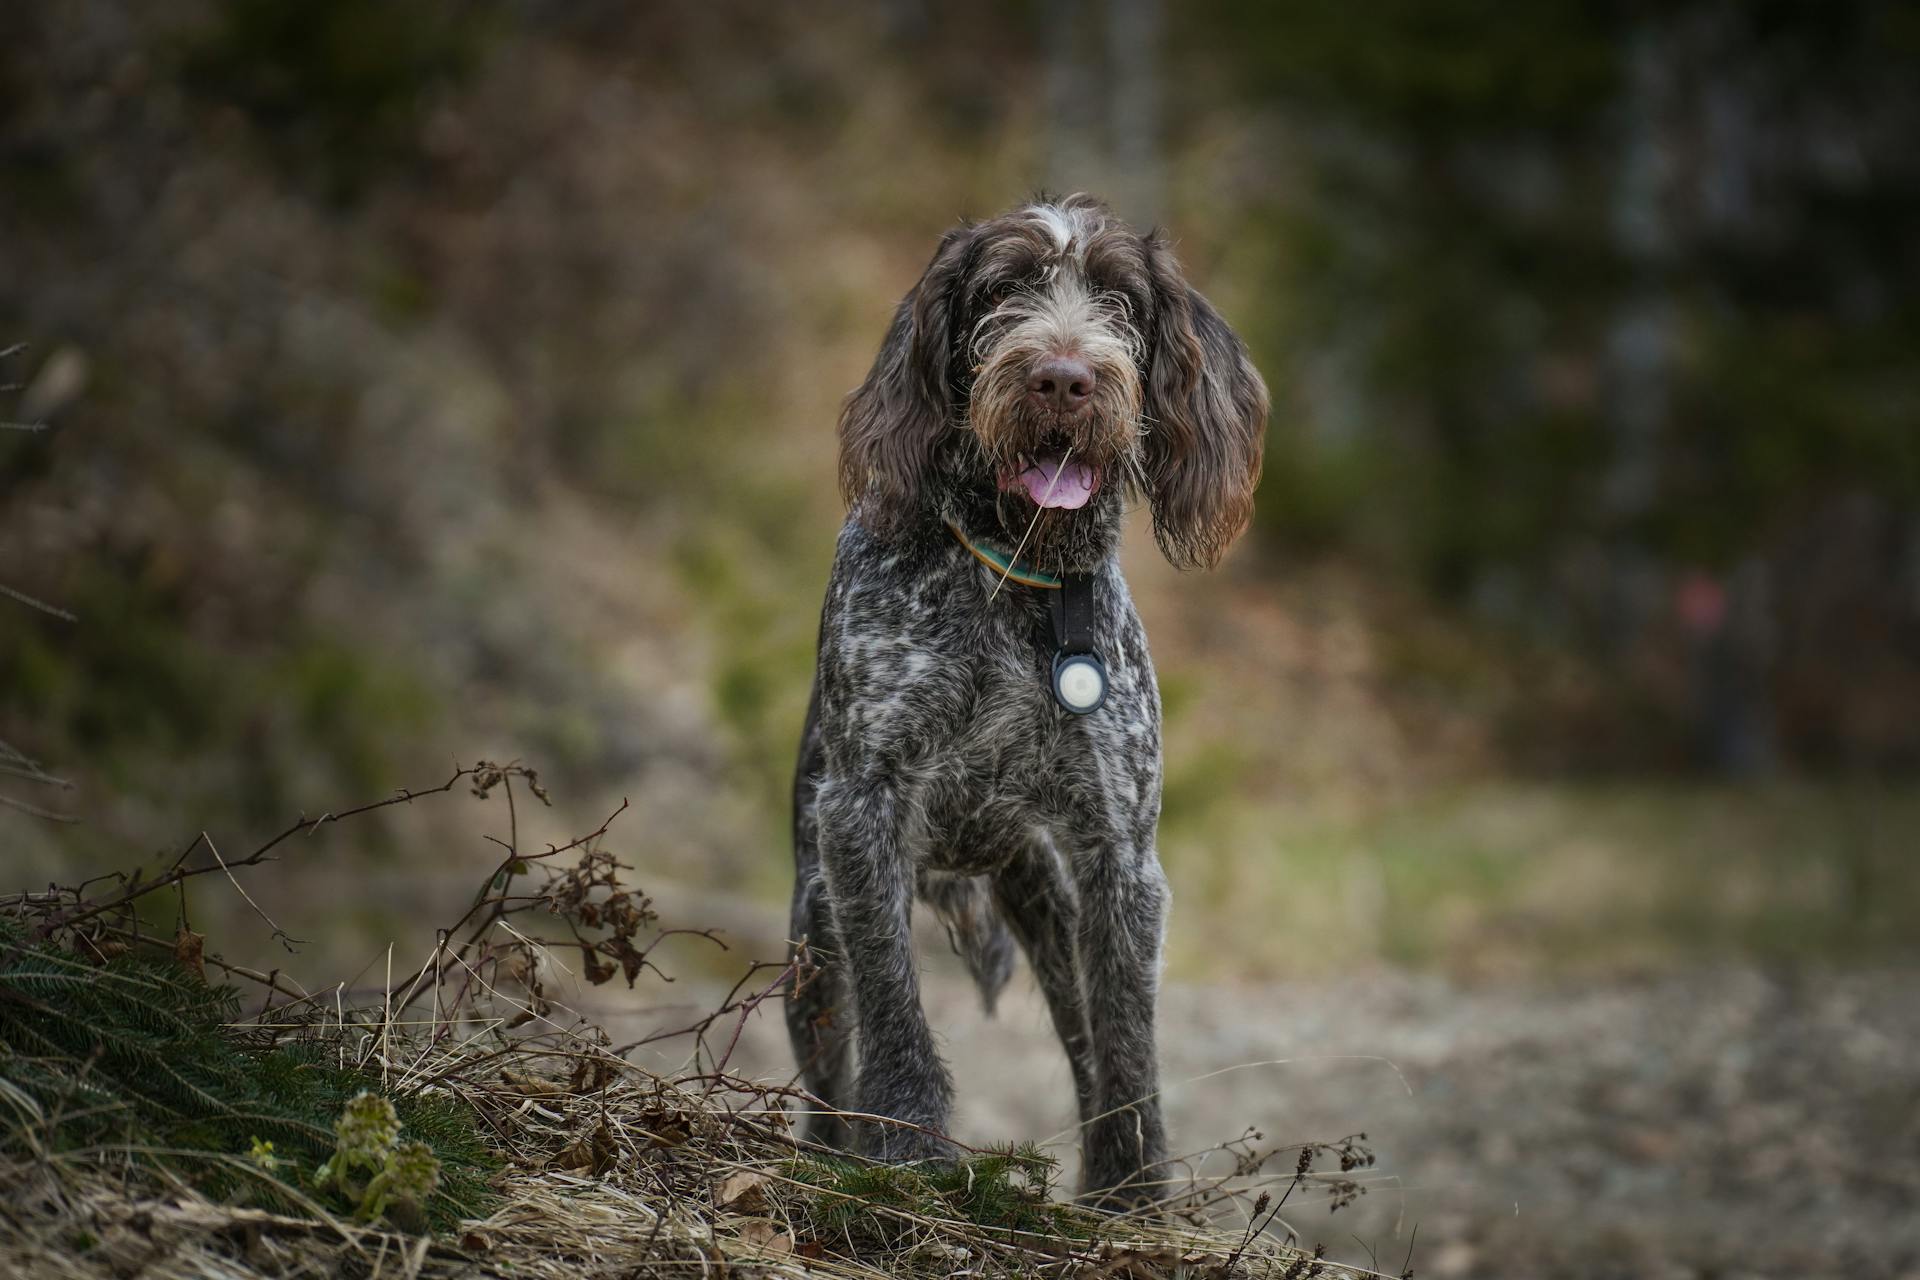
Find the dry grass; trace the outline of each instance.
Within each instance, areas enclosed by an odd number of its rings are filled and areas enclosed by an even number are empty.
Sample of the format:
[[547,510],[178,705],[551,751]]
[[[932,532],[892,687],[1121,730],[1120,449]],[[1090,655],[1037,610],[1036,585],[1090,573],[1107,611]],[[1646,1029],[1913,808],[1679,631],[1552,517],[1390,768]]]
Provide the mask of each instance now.
[[[387,1096],[456,1104],[501,1161],[480,1211],[426,1235],[352,1218],[295,1161],[261,1164],[243,1152],[195,1151],[185,1164],[137,1140],[63,1144],[57,1105],[14,1099],[0,1153],[0,1274],[54,1277],[468,1276],[530,1277],[732,1275],[842,1276],[1289,1277],[1353,1275],[1285,1242],[1280,1213],[1297,1190],[1302,1199],[1359,1195],[1352,1173],[1371,1159],[1355,1141],[1256,1149],[1254,1136],[1192,1157],[1186,1168],[1229,1166],[1221,1174],[1183,1179],[1159,1212],[1116,1218],[1054,1198],[1052,1159],[1036,1149],[973,1152],[945,1168],[879,1166],[808,1146],[794,1121],[816,1103],[791,1083],[745,1080],[727,1069],[741,1026],[790,981],[808,981],[809,959],[751,965],[715,1013],[675,1033],[691,1046],[685,1068],[665,1076],[629,1062],[631,1051],[551,998],[542,977],[564,962],[594,982],[650,980],[652,947],[677,931],[659,927],[647,898],[620,882],[628,867],[604,848],[608,827],[536,853],[520,848],[518,804],[545,795],[528,769],[482,764],[429,791],[399,793],[389,805],[453,791],[456,782],[508,800],[503,856],[460,922],[436,932],[418,969],[401,968],[352,1001],[342,986],[309,991],[284,972],[263,973],[223,962],[187,924],[185,886],[204,877],[247,898],[239,873],[259,874],[296,838],[365,809],[302,820],[248,855],[224,858],[203,832],[160,877],[25,894],[0,901],[35,937],[95,963],[143,949],[259,988],[258,1009],[231,1029],[246,1044],[316,1048]],[[0,1037],[0,1094],[22,1059]],[[154,926],[154,909],[179,900],[172,931]],[[211,1162],[226,1171],[224,1190],[195,1175]],[[247,1194],[248,1180],[272,1184],[269,1198]]]
[[[514,1086],[460,1088],[496,1126],[513,1165],[496,1183],[500,1201],[492,1213],[445,1234],[416,1236],[353,1223],[316,1205],[307,1217],[214,1202],[187,1186],[155,1184],[123,1160],[75,1156],[0,1164],[0,1274],[55,1277],[142,1276],[153,1278],[364,1275],[548,1277],[759,1274],[861,1277],[973,1275],[1157,1277],[1265,1277],[1350,1274],[1340,1268],[1313,1269],[1310,1256],[1215,1218],[1116,1219],[1060,1204],[1053,1231],[1019,1231],[970,1220],[936,1197],[916,1204],[859,1202],[794,1175],[807,1167],[782,1118],[751,1091],[691,1089],[626,1069],[597,1091],[519,1094]],[[852,1215],[834,1212],[843,1198]]]

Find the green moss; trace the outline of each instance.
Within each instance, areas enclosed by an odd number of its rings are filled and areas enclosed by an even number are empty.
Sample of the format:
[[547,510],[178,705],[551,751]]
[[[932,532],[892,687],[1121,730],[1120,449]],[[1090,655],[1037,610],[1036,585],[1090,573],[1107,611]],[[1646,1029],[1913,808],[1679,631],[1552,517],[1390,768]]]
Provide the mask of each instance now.
[[382,320],[396,329],[407,327],[425,318],[431,310],[434,302],[433,286],[420,272],[391,257],[382,257],[369,271],[365,290]]
[[964,1221],[986,1229],[1086,1238],[1085,1226],[1050,1197],[1058,1162],[1033,1144],[990,1151],[954,1162],[886,1166],[825,1157],[792,1162],[785,1171],[796,1181],[817,1190],[807,1197],[805,1208],[817,1236],[889,1247],[901,1245],[916,1229],[887,1211]]
[[307,740],[329,754],[338,778],[355,790],[372,791],[382,787],[388,776],[387,740],[394,731],[420,730],[430,722],[435,702],[408,673],[384,666],[367,651],[318,636],[293,649],[262,674],[265,686],[279,690],[299,717]]

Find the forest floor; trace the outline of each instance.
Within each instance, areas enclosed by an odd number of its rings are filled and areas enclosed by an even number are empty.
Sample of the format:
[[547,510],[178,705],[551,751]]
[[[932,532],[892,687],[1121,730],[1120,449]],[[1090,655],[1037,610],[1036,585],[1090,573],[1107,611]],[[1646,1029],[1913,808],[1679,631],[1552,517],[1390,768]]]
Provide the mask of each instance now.
[[[1162,1059],[1176,1150],[1199,1150],[1257,1128],[1270,1143],[1366,1134],[1379,1160],[1358,1203],[1329,1216],[1324,1202],[1291,1205],[1285,1217],[1308,1245],[1321,1241],[1335,1260],[1428,1277],[1889,1277],[1920,1277],[1920,1004],[1913,970],[1782,971],[1723,965],[1654,976],[1461,985],[1444,979],[1384,973],[1247,987],[1170,985],[1160,1000]],[[927,973],[927,1003],[959,1084],[956,1136],[972,1144],[1058,1135],[1071,1124],[1070,1082],[1029,980],[1018,977],[991,1021],[942,957]],[[752,1018],[733,1061],[748,1073],[785,1078],[792,1069],[775,1009]],[[708,992],[691,984],[676,991],[687,1003],[638,1015],[596,992],[595,1011],[618,1023],[666,1022],[698,1006]],[[1054,1138],[1068,1171],[1075,1167],[1070,1138]]]

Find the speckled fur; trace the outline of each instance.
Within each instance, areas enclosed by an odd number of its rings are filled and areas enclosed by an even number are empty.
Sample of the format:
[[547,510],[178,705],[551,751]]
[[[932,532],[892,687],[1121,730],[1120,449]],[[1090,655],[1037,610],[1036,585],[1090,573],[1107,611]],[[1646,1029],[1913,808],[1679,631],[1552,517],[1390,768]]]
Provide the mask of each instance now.
[[[922,1011],[909,931],[914,895],[934,906],[991,1007],[1020,949],[1028,957],[1071,1065],[1082,1125],[1084,1191],[1110,1207],[1152,1198],[1165,1154],[1152,1027],[1168,893],[1153,847],[1161,793],[1160,704],[1145,636],[1116,558],[1124,502],[1131,493],[1151,501],[1160,544],[1177,564],[1212,564],[1245,525],[1258,472],[1267,395],[1236,336],[1183,280],[1159,234],[1137,235],[1088,197],[1041,202],[950,233],[897,316],[868,381],[850,397],[841,424],[842,478],[853,508],[841,533],[822,616],[817,674],[796,777],[794,934],[818,967],[788,999],[788,1024],[808,1087],[828,1106],[904,1124],[813,1116],[810,1137],[894,1160],[947,1156],[952,1085]],[[947,521],[1012,548],[1037,509],[1004,482],[1010,466],[1043,446],[1064,443],[1101,468],[1102,485],[1084,509],[1043,513],[1026,557],[1045,569],[1093,576],[1096,641],[1110,676],[1108,702],[1091,716],[1072,716],[1054,703],[1036,633],[1047,626],[1045,592],[999,581],[950,534]],[[1048,418],[1023,400],[1026,366],[1051,350],[1081,355],[1100,372],[1095,410],[1071,421]]]

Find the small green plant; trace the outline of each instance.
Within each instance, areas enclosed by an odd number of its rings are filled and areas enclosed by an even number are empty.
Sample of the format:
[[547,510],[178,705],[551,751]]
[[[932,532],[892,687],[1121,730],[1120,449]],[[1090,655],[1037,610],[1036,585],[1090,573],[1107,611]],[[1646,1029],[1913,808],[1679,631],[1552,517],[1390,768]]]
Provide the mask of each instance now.
[[264,1141],[255,1136],[251,1141],[251,1147],[248,1158],[263,1171],[270,1174],[284,1163],[275,1154],[274,1143],[270,1140]]
[[360,1186],[356,1176],[363,1171],[370,1175],[382,1169],[398,1138],[401,1123],[390,1100],[368,1091],[363,1091],[348,1101],[334,1127],[337,1139],[334,1155],[321,1167],[316,1176],[317,1183],[352,1189]]
[[330,1190],[351,1207],[357,1220],[370,1221],[384,1216],[405,1229],[418,1230],[425,1225],[425,1207],[440,1183],[440,1163],[430,1147],[419,1141],[399,1142],[401,1123],[392,1102],[381,1096],[365,1090],[348,1101],[335,1125],[337,1141],[334,1153],[316,1172],[315,1185]]
[[399,1143],[390,1154],[383,1170],[370,1184],[359,1210],[360,1217],[368,1219],[381,1215],[408,1230],[419,1230],[425,1226],[424,1208],[439,1184],[440,1163],[427,1145],[417,1141]]
[[950,1163],[883,1165],[836,1158],[811,1158],[791,1162],[786,1173],[797,1182],[816,1189],[805,1207],[816,1233],[827,1238],[849,1238],[894,1248],[915,1229],[910,1217],[958,1220],[986,1229],[1084,1238],[1085,1226],[1051,1198],[1058,1160],[1031,1143],[987,1152]]

